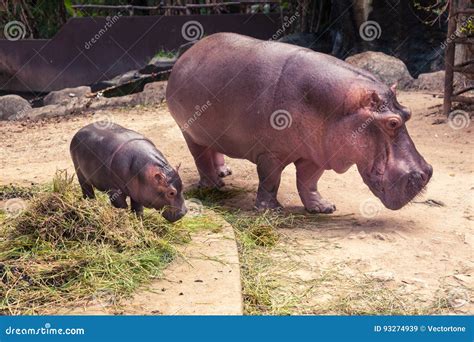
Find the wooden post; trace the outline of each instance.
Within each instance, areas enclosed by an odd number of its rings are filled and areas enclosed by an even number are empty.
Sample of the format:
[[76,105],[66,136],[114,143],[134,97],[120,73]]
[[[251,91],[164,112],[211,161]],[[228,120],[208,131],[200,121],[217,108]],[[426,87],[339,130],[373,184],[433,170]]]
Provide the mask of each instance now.
[[445,57],[445,77],[444,94],[444,98],[443,109],[444,115],[448,116],[451,110],[453,89],[454,69],[453,71],[455,60],[455,44],[454,40],[457,27],[457,17],[455,16],[456,8],[456,0],[450,0],[448,30],[447,35]]

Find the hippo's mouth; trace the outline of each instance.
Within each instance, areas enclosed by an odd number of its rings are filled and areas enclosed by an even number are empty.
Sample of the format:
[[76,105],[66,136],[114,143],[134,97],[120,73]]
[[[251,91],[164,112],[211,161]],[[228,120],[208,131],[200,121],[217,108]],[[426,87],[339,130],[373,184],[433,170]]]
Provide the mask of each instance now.
[[162,212],[162,216],[168,221],[171,222],[175,222],[182,218],[187,212],[187,209],[184,205],[182,208],[173,207],[169,207]]
[[[411,202],[415,199],[423,195],[426,190],[426,186],[429,181],[431,174],[426,178],[422,177],[419,172],[403,172],[397,173],[393,180],[386,176],[387,172],[380,173],[380,172],[371,170],[373,171],[362,176],[365,184],[367,184],[372,193],[382,202],[385,207],[392,210],[396,210],[400,209]],[[387,165],[383,170],[387,170]]]

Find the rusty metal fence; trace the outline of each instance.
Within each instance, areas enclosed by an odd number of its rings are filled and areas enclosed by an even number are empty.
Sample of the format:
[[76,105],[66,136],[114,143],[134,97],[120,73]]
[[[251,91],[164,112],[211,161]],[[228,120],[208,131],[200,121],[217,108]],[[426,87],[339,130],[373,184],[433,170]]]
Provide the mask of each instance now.
[[6,91],[42,93],[74,86],[88,85],[112,78],[130,70],[142,68],[154,56],[161,51],[176,50],[183,44],[217,32],[235,32],[262,39],[270,39],[280,27],[280,18],[278,14],[242,14],[208,15],[152,16],[122,16],[118,14],[106,17],[71,18],[51,40],[0,40],[0,91]]

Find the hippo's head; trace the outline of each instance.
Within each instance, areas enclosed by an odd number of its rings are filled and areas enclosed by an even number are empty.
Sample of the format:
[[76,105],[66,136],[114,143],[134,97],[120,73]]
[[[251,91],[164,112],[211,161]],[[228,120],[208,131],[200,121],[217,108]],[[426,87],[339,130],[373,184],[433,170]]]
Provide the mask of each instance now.
[[149,165],[144,173],[145,181],[145,185],[141,191],[140,197],[142,198],[142,203],[147,207],[162,210],[162,214],[165,219],[171,222],[175,222],[181,218],[186,214],[187,210],[184,199],[182,182],[177,171],[169,166],[164,167],[164,168],[157,165]]
[[[341,170],[350,164],[356,164],[364,182],[386,207],[393,210],[400,209],[424,189],[432,175],[433,169],[419,153],[409,135],[405,124],[411,117],[411,111],[397,102],[395,91],[395,86],[379,91],[373,90],[365,91],[358,97],[356,109],[345,116],[338,125],[342,125],[338,131],[342,128],[345,135],[345,146],[342,158],[337,158],[335,170],[339,167]],[[330,140],[334,141],[335,136]]]

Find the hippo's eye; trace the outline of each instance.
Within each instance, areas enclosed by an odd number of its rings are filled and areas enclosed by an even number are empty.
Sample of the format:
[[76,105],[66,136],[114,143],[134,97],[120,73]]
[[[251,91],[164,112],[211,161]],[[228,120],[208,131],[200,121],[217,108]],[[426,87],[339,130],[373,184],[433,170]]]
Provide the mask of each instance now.
[[400,127],[401,125],[402,124],[400,119],[394,117],[389,119],[388,119],[386,123],[387,128],[391,130],[394,130]]
[[175,197],[176,195],[176,191],[174,190],[170,190],[170,192],[169,190],[167,194],[168,196],[169,197]]

